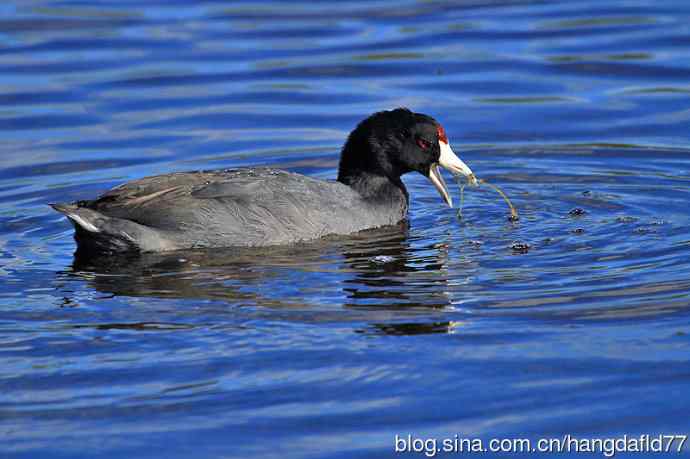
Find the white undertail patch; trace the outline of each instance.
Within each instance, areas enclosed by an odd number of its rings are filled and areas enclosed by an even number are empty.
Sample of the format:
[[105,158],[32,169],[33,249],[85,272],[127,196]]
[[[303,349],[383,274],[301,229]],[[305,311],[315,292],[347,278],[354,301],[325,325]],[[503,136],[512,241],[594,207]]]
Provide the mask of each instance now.
[[98,233],[100,231],[96,226],[82,218],[81,216],[71,213],[67,213],[67,217],[74,221],[78,224],[84,229],[90,232]]

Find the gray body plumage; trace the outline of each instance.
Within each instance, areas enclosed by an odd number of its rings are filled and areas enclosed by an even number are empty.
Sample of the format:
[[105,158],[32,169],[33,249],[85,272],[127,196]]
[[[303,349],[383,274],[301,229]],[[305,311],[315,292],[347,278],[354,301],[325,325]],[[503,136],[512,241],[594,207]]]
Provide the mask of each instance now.
[[333,234],[349,234],[363,230],[397,223],[406,217],[407,205],[406,191],[382,179],[379,184],[373,176],[369,182],[366,195],[362,195],[352,187],[339,182],[322,180],[280,170],[261,168],[176,173],[144,178],[115,187],[95,200],[53,205],[55,209],[69,217],[76,229],[75,236],[80,248],[114,252],[130,251],[155,252],[182,249],[216,247],[243,247],[281,245],[311,240]]

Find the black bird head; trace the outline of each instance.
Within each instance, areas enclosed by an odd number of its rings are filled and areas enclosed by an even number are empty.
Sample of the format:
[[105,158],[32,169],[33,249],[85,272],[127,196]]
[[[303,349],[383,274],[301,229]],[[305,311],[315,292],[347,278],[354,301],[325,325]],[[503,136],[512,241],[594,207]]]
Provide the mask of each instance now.
[[394,110],[377,112],[361,122],[350,134],[341,154],[338,179],[342,183],[351,184],[361,174],[366,173],[384,176],[399,184],[401,175],[409,172],[416,171],[429,178],[447,204],[452,207],[452,201],[438,166],[444,167],[452,173],[466,176],[471,184],[476,184],[476,179],[470,168],[461,161],[451,149],[443,126],[430,116],[413,112],[405,108],[399,108]]

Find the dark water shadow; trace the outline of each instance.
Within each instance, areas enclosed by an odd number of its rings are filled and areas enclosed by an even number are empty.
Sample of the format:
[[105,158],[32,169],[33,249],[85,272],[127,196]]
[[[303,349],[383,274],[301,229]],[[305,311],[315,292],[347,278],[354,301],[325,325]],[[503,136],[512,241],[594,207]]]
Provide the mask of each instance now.
[[[398,226],[372,230],[346,237],[335,237],[310,243],[281,247],[255,248],[232,248],[178,251],[160,254],[96,255],[76,251],[72,266],[58,274],[60,289],[73,282],[83,282],[109,300],[116,296],[167,299],[210,300],[227,304],[240,314],[250,313],[281,320],[315,323],[363,320],[378,333],[397,335],[446,332],[453,328],[452,321],[439,321],[439,317],[451,304],[447,291],[448,275],[445,266],[448,258],[447,247],[440,245],[418,247],[409,238],[407,222]],[[150,331],[164,326],[165,320],[148,322],[104,324],[98,326]],[[66,297],[64,305],[77,304]]]

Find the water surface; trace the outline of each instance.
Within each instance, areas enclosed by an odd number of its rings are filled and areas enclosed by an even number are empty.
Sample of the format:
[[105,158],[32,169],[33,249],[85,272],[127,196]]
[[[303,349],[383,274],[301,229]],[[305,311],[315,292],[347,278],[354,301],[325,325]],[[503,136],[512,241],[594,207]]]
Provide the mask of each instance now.
[[[690,81],[690,6],[684,1],[476,2],[241,2],[10,0],[0,8],[0,456],[23,458],[393,457],[395,436],[476,438],[688,434],[690,367],[690,142],[688,132]],[[504,188],[522,214],[519,223],[510,223],[504,203],[489,189],[467,189],[461,221],[421,175],[405,177],[412,199],[409,220],[401,226],[273,250],[190,252],[129,258],[75,259],[71,225],[46,204],[88,198],[126,180],[174,171],[266,164],[322,178],[335,178],[340,145],[357,122],[372,112],[399,106],[430,114],[443,123],[455,149],[479,176]]]

